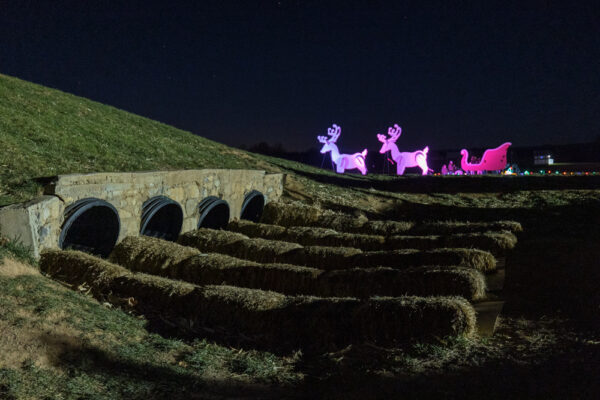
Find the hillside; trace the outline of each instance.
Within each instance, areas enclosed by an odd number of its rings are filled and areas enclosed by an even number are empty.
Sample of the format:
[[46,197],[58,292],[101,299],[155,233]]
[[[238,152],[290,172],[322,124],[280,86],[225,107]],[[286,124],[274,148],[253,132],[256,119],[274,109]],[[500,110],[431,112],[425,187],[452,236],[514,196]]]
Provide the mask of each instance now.
[[269,164],[250,154],[149,119],[83,98],[0,74],[0,169],[0,206],[33,198],[40,189],[34,178],[70,173],[207,168],[249,168],[272,169]]

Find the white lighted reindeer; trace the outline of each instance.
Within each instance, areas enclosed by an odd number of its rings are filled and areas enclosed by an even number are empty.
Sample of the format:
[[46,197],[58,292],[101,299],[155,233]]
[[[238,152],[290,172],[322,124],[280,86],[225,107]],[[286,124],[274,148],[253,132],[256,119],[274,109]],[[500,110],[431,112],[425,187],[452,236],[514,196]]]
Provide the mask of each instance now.
[[335,144],[341,133],[341,127],[333,123],[332,128],[328,128],[328,134],[330,138],[326,136],[318,136],[318,141],[324,144],[320,152],[324,154],[330,151],[332,160],[336,165],[336,169],[337,173],[344,173],[345,170],[353,169],[357,169],[364,175],[366,175],[367,171],[365,159],[367,154],[367,149],[364,149],[361,153],[347,154],[340,154],[337,145]]
[[397,175],[403,175],[406,167],[420,167],[422,171],[422,175],[426,175],[431,169],[428,167],[427,160],[428,147],[426,146],[423,150],[419,150],[414,152],[400,152],[395,142],[400,137],[402,130],[396,123],[393,128],[389,126],[388,131],[389,138],[381,134],[376,135],[383,144],[380,153],[383,154],[391,150],[392,159],[397,163]]

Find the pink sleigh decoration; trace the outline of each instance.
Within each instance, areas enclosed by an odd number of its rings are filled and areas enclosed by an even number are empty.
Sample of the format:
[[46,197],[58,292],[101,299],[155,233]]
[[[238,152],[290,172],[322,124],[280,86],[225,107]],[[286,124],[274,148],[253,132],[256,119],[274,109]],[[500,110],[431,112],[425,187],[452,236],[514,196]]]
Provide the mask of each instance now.
[[426,175],[432,170],[428,167],[427,160],[427,155],[429,148],[426,146],[423,150],[419,150],[414,152],[400,152],[395,142],[401,135],[401,129],[396,123],[393,128],[389,126],[388,131],[389,139],[384,135],[378,134],[377,136],[379,141],[383,143],[380,153],[383,154],[391,150],[392,159],[397,163],[397,175],[403,175],[406,167],[420,167],[422,171],[422,175]]
[[364,175],[366,175],[367,171],[365,159],[367,154],[367,149],[364,149],[362,153],[346,154],[340,154],[337,145],[335,144],[341,133],[341,127],[333,123],[332,128],[328,128],[328,134],[330,138],[326,136],[318,136],[318,141],[324,144],[320,152],[322,154],[329,152],[331,152],[331,159],[336,165],[336,173],[343,173],[348,169],[357,169]]
[[468,162],[468,152],[465,148],[461,150],[462,159],[461,160],[461,167],[463,171],[493,171],[505,169],[507,162],[507,157],[506,155],[508,147],[511,146],[511,142],[507,142],[494,149],[488,149],[484,152],[480,162],[476,164],[472,164]]

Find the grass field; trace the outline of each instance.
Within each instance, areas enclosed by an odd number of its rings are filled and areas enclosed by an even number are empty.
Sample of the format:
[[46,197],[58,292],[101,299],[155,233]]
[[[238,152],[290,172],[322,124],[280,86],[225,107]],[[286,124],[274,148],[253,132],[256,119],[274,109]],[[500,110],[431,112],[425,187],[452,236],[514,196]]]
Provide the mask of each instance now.
[[252,154],[104,105],[0,74],[0,206],[31,199],[41,192],[40,178],[64,173],[199,168],[255,168],[288,173],[284,197],[356,214],[400,220],[517,221],[524,225],[513,257],[507,259],[506,303],[496,335],[491,338],[442,338],[430,343],[408,343],[402,348],[384,349],[368,344],[352,346],[334,353],[305,354],[301,351],[277,354],[245,348],[237,337],[195,338],[173,334],[186,326],[183,320],[177,326],[157,323],[131,312],[125,300],[120,307],[94,300],[85,286],[69,287],[42,276],[25,248],[14,242],[0,239],[0,399],[297,398],[423,398],[427,397],[494,398],[596,398],[600,388],[597,376],[600,366],[599,290],[600,270],[596,257],[600,235],[600,185],[597,177],[433,177],[343,176],[290,161]]

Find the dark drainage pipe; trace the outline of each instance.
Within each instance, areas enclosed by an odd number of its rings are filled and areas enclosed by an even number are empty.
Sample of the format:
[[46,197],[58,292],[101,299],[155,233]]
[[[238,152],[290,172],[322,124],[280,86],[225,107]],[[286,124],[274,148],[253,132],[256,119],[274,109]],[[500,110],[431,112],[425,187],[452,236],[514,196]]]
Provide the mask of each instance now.
[[199,213],[198,228],[225,229],[229,223],[230,209],[227,202],[214,196],[209,196],[201,201],[199,204]]
[[74,249],[107,258],[110,253],[117,242],[120,230],[120,220],[117,209],[111,204],[103,200],[95,198],[86,198],[78,201],[68,206],[65,210],[64,216],[65,220],[62,226],[59,238],[59,247],[62,249]]
[[170,241],[175,241],[180,234],[183,222],[183,212],[181,206],[173,200],[164,196],[156,196],[146,201],[142,207],[142,218],[140,232],[141,235],[155,237]]
[[253,190],[245,196],[242,206],[241,211],[240,219],[249,220],[253,222],[258,223],[262,215],[264,207],[265,201],[264,195],[260,191]]

